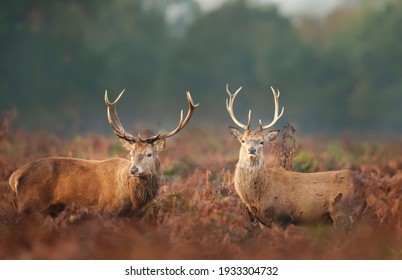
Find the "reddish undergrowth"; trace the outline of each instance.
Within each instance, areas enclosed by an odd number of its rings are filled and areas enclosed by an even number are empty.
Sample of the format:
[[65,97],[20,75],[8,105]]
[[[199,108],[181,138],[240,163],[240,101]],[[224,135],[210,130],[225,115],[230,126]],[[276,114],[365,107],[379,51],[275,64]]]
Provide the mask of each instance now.
[[161,189],[156,199],[145,209],[141,217],[118,217],[106,215],[92,209],[70,206],[56,219],[35,215],[28,218],[18,215],[13,207],[14,195],[8,187],[8,178],[13,171],[24,163],[46,156],[72,156],[84,158],[101,159],[113,156],[126,157],[126,152],[121,149],[115,138],[96,135],[88,135],[66,140],[46,133],[26,133],[19,131],[10,131],[3,123],[0,135],[0,259],[402,259],[402,141],[357,141],[319,137],[297,137],[297,147],[292,137],[279,137],[277,143],[266,148],[267,160],[271,166],[285,165],[304,172],[350,168],[358,171],[363,181],[367,194],[368,206],[362,218],[348,234],[324,226],[308,227],[290,226],[284,229],[278,227],[264,228],[250,221],[244,208],[234,191],[232,177],[240,145],[225,131],[213,131],[200,128],[186,131],[168,141],[166,149],[160,154],[163,173]]

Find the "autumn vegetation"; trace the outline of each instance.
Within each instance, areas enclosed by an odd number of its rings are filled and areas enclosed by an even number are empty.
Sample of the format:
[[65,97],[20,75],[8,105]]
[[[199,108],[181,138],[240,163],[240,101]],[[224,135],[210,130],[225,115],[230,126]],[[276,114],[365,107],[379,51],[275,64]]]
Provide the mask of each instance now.
[[[401,34],[402,0],[367,0],[347,1],[323,17],[307,15],[284,16],[276,6],[252,0],[228,0],[215,10],[203,11],[195,0],[144,1],[72,0],[0,1],[0,157],[0,259],[402,259],[402,120],[401,115],[402,69]],[[127,89],[124,103],[118,105],[122,122],[129,131],[151,128],[156,131],[168,131],[177,121],[177,111],[185,106],[182,96],[187,89],[200,106],[187,128],[167,141],[167,147],[160,155],[162,175],[161,188],[156,198],[138,215],[127,217],[104,214],[96,210],[72,205],[55,218],[35,214],[29,217],[19,215],[15,209],[15,195],[7,185],[11,173],[24,164],[47,156],[62,156],[89,159],[128,158],[127,152],[122,148],[108,125],[103,95],[106,89],[114,99],[122,89]],[[243,86],[244,96],[239,97],[239,118],[244,119],[250,107],[264,122],[271,114],[270,86],[280,90],[285,113],[274,129],[281,129],[279,136],[265,151],[266,161],[270,167],[306,172],[346,169],[357,170],[367,194],[367,208],[349,233],[340,232],[329,226],[294,226],[265,228],[250,220],[233,187],[233,176],[240,146],[226,128],[231,122],[225,108],[225,83],[237,88]],[[181,11],[175,18],[170,17],[172,11]]]
[[35,215],[28,217],[17,214],[14,205],[15,194],[8,187],[8,178],[13,171],[24,163],[46,156],[70,156],[93,159],[103,159],[111,157],[127,157],[126,153],[114,137],[95,134],[91,134],[65,138],[40,131],[30,133],[10,129],[7,120],[3,119],[0,125],[0,259],[402,259],[402,144],[400,140],[355,140],[345,137],[303,136],[292,130],[291,126],[284,127],[278,138],[266,151],[267,161],[271,167],[283,167],[304,172],[331,170],[346,168],[358,171],[368,195],[368,206],[361,219],[348,234],[338,231],[329,226],[314,226],[308,227],[290,226],[285,229],[276,226],[265,228],[250,220],[233,187],[233,174],[238,155],[238,144],[229,134],[228,130],[194,127],[169,140],[165,151],[161,153],[162,184],[158,196],[137,216],[125,217],[103,214],[96,210],[71,205],[56,218]]
[[[233,89],[243,86],[244,101],[239,101],[237,111],[240,117],[247,114],[251,107],[254,113],[265,112],[270,106],[270,85],[281,91],[281,104],[287,108],[282,120],[291,122],[304,132],[337,133],[347,130],[358,135],[367,130],[383,134],[399,135],[402,122],[400,115],[402,84],[401,44],[402,0],[366,0],[346,1],[328,14],[319,18],[309,15],[284,16],[276,6],[262,3],[272,1],[244,0],[226,0],[219,8],[207,12],[202,10],[195,0],[122,0],[118,1],[98,0],[81,1],[77,0],[38,0],[34,1],[0,1],[0,112],[18,108],[17,126],[25,130],[46,129],[58,134],[73,133],[77,134],[89,131],[108,132],[110,128],[102,115],[105,109],[103,99],[104,91],[108,90],[111,97],[115,97],[122,89],[126,89],[124,101],[119,107],[123,124],[135,121],[158,123],[163,119],[175,123],[178,115],[165,113],[178,110],[186,104],[177,104],[187,89],[200,104],[199,115],[192,122],[213,122],[223,126],[228,124],[224,103],[226,98],[225,84],[229,83]],[[179,11],[175,18],[169,17],[173,11]]]

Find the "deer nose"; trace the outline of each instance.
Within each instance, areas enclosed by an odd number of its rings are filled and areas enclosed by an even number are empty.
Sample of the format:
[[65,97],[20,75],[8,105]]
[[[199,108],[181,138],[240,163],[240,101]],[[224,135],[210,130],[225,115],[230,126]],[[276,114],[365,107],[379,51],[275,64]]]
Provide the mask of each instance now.
[[135,166],[131,166],[130,168],[130,172],[133,176],[134,175],[138,174],[139,169]]
[[249,147],[248,150],[249,154],[255,154],[256,153],[256,149],[253,147]]

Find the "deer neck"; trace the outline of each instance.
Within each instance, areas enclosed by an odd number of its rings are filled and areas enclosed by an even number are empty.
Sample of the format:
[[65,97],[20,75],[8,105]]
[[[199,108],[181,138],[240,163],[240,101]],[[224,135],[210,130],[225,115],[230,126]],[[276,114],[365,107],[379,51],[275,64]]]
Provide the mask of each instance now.
[[259,182],[262,182],[265,177],[266,169],[265,165],[264,163],[260,164],[255,164],[241,163],[239,162],[236,166],[235,176],[238,182],[242,184],[247,184],[245,185],[253,186]]
[[140,209],[155,198],[158,192],[159,188],[160,174],[158,166],[156,172],[152,172],[142,176],[134,176],[129,173],[130,161],[126,161],[120,170],[119,174],[120,180],[121,191],[126,194],[126,199],[130,199],[131,203],[127,200],[127,203],[131,204],[131,209],[136,210]]
[[239,162],[236,167],[235,174],[235,180],[234,180],[236,192],[237,192],[241,200],[247,205],[250,210],[254,215],[258,215],[261,210],[261,199],[264,193],[268,191],[266,183],[266,168],[264,163],[254,164],[250,164],[242,162]]
[[255,156],[251,156],[242,150],[241,151],[239,156],[239,160],[236,166],[238,168],[251,173],[258,172],[256,173],[260,172],[265,169],[264,155],[261,153]]
[[250,190],[255,190],[261,187],[264,183],[266,176],[266,166],[264,161],[264,157],[262,153],[257,157],[251,157],[247,154],[241,153],[239,159],[239,161],[236,166],[235,177],[235,185],[239,192],[246,192]]
[[158,192],[159,188],[159,175],[155,173],[156,174],[151,174],[144,176],[139,177],[135,177],[131,176],[128,182],[128,191],[129,191],[133,209],[140,209],[151,201],[155,198]]

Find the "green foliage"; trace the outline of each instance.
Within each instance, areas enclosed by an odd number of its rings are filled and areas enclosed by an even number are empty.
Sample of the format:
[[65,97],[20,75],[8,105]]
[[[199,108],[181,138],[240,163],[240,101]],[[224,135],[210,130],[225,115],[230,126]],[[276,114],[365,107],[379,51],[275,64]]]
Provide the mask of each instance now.
[[168,166],[166,170],[163,171],[163,175],[165,176],[172,177],[172,178],[176,177],[180,175],[180,171],[182,168],[182,164],[181,166],[180,162],[172,161],[169,166]]
[[318,162],[311,153],[305,151],[301,151],[293,160],[293,170],[297,172],[313,172],[318,170]]
[[124,153],[125,151],[126,153],[126,151],[122,145],[118,142],[117,141],[115,142],[111,145],[110,144],[109,152],[109,156],[113,156]]
[[[122,123],[135,120],[135,124],[161,122],[162,127],[176,120],[170,109],[179,110],[184,90],[191,90],[196,101],[201,103],[197,119],[202,122],[224,125],[229,121],[224,109],[225,85],[228,81],[232,89],[245,86],[236,110],[242,120],[251,107],[256,115],[253,121],[271,117],[269,85],[279,88],[282,93],[281,102],[286,108],[283,122],[290,121],[302,132],[315,131],[336,133],[344,130],[353,131],[357,134],[367,130],[399,134],[402,123],[400,115],[402,83],[400,77],[402,70],[402,46],[399,36],[402,23],[402,1],[364,1],[359,5],[341,7],[322,19],[303,17],[296,23],[280,14],[274,5],[257,5],[245,0],[227,1],[221,8],[202,14],[196,2],[179,0],[159,1],[124,0],[116,1],[41,1],[0,1],[0,111],[16,108],[19,113],[16,125],[31,130],[46,127],[57,133],[102,130],[107,127],[104,112],[103,93],[106,88],[114,98],[124,87],[128,91],[120,105]],[[170,13],[180,6],[184,12],[172,21]]]
[[328,154],[326,159],[324,163],[327,170],[334,170],[342,168],[340,167],[342,166],[348,162],[350,162],[347,157],[342,148],[342,147],[336,144],[330,144],[327,149],[328,150]]

